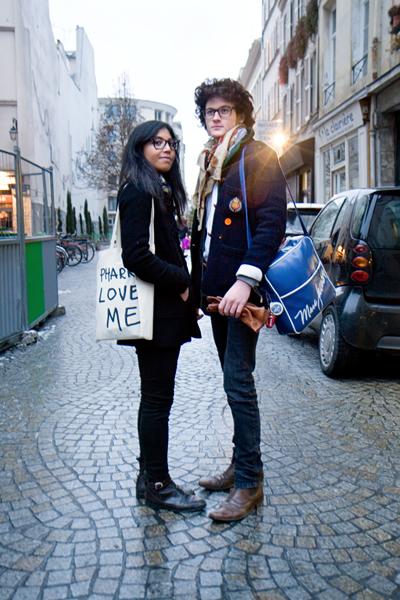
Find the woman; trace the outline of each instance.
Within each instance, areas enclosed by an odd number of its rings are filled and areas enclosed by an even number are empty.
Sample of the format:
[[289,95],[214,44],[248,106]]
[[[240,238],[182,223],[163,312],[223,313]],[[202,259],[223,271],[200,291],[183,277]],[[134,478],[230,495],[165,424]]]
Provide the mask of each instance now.
[[[231,463],[224,472],[203,478],[198,483],[210,491],[231,490],[226,500],[209,515],[215,521],[232,521],[242,519],[263,501],[263,468],[260,449],[260,417],[253,375],[258,335],[238,319],[246,302],[261,303],[263,296],[263,275],[272,261],[284,236],[286,217],[285,182],[275,152],[265,144],[254,140],[254,123],[252,98],[239,82],[229,79],[204,81],[195,91],[196,112],[210,139],[199,158],[200,171],[195,196],[196,211],[192,229],[192,275],[199,307],[207,296],[221,297],[217,313],[211,315],[212,330],[224,377],[224,387],[234,422],[233,453]],[[246,231],[246,214],[240,177],[240,164],[243,157],[249,222],[253,240],[249,247]]]
[[[153,337],[152,341],[140,340],[127,343],[136,347],[141,381],[141,398],[138,416],[138,429],[140,449],[140,469],[137,484],[137,496],[146,498],[146,503],[154,507],[176,510],[198,510],[204,508],[205,501],[178,487],[170,478],[168,466],[168,420],[173,401],[176,369],[181,345],[193,337],[201,337],[190,293],[190,276],[180,247],[176,219],[181,220],[186,204],[186,198],[180,174],[178,158],[179,142],[170,126],[160,121],[148,121],[137,126],[131,134],[123,154],[118,201],[121,226],[122,256],[125,267],[145,281],[153,283],[155,287]],[[155,255],[149,250],[149,232],[152,202],[154,209]]]

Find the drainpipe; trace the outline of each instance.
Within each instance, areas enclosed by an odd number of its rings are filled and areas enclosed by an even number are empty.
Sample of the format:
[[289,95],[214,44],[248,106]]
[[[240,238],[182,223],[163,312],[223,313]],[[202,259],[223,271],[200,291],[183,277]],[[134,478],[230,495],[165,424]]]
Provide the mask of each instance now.
[[378,187],[378,174],[380,171],[380,164],[378,169],[378,162],[380,159],[379,154],[377,151],[378,142],[377,137],[377,122],[376,99],[376,95],[371,95],[371,108],[369,137],[370,155],[370,181],[369,183],[371,187]]

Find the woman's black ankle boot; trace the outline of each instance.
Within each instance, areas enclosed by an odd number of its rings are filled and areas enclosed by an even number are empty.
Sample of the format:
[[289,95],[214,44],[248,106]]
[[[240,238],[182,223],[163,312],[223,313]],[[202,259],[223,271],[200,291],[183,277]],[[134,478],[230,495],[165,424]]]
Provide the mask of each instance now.
[[139,470],[138,475],[136,481],[136,497],[140,500],[145,498],[146,482],[146,472],[144,466],[144,462],[142,458],[138,456],[137,460],[139,463]]
[[[139,470],[138,475],[136,481],[136,496],[139,501],[145,499],[147,474],[144,465],[144,460],[140,457],[138,457],[137,460],[139,464]],[[186,488],[180,488],[185,494],[189,495],[193,495],[194,493],[193,489],[184,487]]]
[[162,482],[146,482],[146,489],[145,496],[146,504],[154,508],[161,508],[173,511],[199,511],[205,508],[206,504],[203,499],[191,493],[188,493],[179,487],[169,478]]

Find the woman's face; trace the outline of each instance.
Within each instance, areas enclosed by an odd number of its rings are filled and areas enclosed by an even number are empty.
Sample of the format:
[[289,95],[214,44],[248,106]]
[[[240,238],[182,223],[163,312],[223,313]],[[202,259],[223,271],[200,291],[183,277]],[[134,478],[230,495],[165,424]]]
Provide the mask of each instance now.
[[166,173],[171,169],[176,157],[176,151],[174,147],[178,142],[175,138],[173,138],[167,128],[161,128],[152,139],[145,144],[143,148],[143,154],[147,161],[160,173]]
[[[204,113],[205,119],[206,129],[209,135],[217,139],[223,137],[225,133],[241,122],[242,122],[241,115],[238,115],[232,102],[218,96],[216,96],[209,99],[206,104]],[[217,108],[219,112],[216,112]]]

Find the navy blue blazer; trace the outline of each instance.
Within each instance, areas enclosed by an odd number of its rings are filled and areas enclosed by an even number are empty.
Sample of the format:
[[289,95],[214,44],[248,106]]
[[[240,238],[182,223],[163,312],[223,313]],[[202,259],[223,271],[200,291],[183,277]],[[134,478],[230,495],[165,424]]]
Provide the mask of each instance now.
[[253,237],[251,248],[247,246],[246,223],[239,173],[239,162],[242,149],[237,152],[223,169],[211,234],[210,247],[206,268],[204,268],[202,257],[204,247],[205,225],[206,219],[203,219],[202,231],[198,231],[198,221],[196,211],[194,216],[191,251],[192,259],[192,279],[196,295],[196,303],[200,307],[201,295],[224,295],[237,279],[236,274],[242,264],[250,265],[258,268],[264,273],[274,258],[285,234],[286,218],[286,205],[285,182],[276,154],[270,147],[259,141],[251,140],[246,143],[245,166],[248,211],[250,227]]

